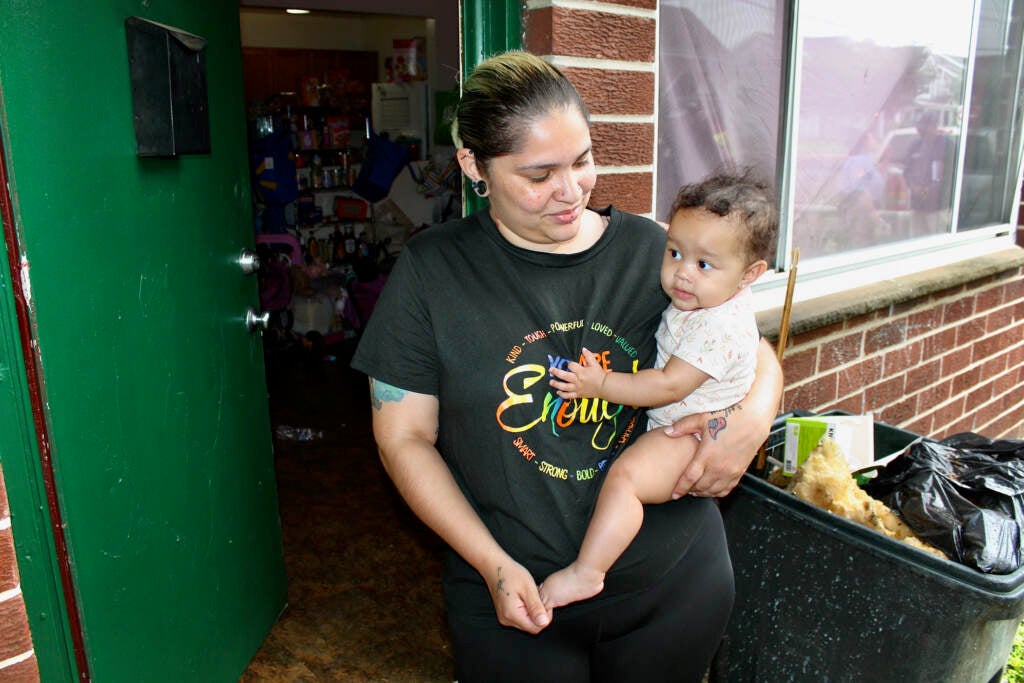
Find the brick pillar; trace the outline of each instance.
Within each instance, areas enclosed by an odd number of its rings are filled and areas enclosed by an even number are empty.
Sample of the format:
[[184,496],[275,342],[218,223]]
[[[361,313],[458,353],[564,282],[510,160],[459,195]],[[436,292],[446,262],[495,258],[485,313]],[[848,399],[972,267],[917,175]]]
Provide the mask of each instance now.
[[598,179],[590,203],[597,208],[612,203],[621,210],[650,215],[653,209],[653,165],[655,145],[654,113],[657,21],[657,0],[607,0],[590,9],[577,6],[570,8],[553,6],[549,3],[532,3],[526,13],[524,49],[543,57],[560,68],[579,90],[592,116],[591,132]]
[[26,609],[20,586],[20,580],[15,552],[9,507],[2,472],[0,470],[0,683],[34,683],[40,680],[35,654],[29,629]]

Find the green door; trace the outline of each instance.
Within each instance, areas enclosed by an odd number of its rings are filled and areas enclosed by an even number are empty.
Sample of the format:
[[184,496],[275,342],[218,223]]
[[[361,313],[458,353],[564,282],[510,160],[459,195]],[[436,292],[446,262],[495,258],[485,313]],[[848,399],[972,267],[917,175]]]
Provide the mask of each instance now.
[[[236,681],[285,604],[286,594],[261,341],[244,327],[245,311],[258,303],[256,283],[236,262],[252,238],[237,2],[225,0],[85,0],[47,3],[0,0],[0,125],[11,200],[17,281],[29,305],[31,357],[0,359],[0,402],[21,401],[1,422],[15,421],[34,434],[30,407],[42,406],[43,442],[52,466],[56,503],[67,544],[75,614],[53,613],[65,603],[56,577],[61,560],[36,501],[44,488],[35,439],[0,439],[25,598],[44,682],[66,680],[75,663],[71,645],[79,632],[90,679],[98,681]],[[211,149],[209,153],[163,158],[137,157],[125,22],[133,14],[204,37]],[[1,352],[20,348],[7,266],[0,273]],[[31,406],[23,378],[9,375],[26,364],[36,367],[42,395]]]

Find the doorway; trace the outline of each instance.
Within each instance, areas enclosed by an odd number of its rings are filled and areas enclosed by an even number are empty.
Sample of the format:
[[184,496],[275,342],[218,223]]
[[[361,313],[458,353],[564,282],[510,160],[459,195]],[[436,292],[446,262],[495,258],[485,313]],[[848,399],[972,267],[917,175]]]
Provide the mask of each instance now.
[[[441,599],[440,577],[444,545],[407,508],[382,470],[372,438],[366,378],[348,367],[358,336],[332,328],[315,310],[322,298],[318,292],[294,307],[293,329],[282,339],[264,339],[265,361],[288,590],[288,605],[241,678],[245,683],[320,680],[371,681],[451,681],[454,677]],[[275,3],[243,3],[240,14],[243,50],[262,50],[298,60],[301,52],[377,53],[377,80],[385,81],[395,39],[418,38],[426,49],[427,81],[430,92],[454,89],[458,70],[458,0],[431,3],[432,16],[423,16],[423,2],[386,2],[388,14],[377,14],[382,2],[344,2],[345,12],[315,11],[305,15],[288,15]],[[401,225],[387,224],[398,246],[409,230],[431,220],[431,205],[398,199]],[[306,226],[293,232],[303,249],[325,229]],[[409,192],[409,179],[396,179],[397,195]],[[425,162],[435,150],[425,144],[419,153]],[[352,125],[352,145],[363,142]],[[332,194],[318,181],[318,196]],[[302,103],[298,84],[292,101]]]

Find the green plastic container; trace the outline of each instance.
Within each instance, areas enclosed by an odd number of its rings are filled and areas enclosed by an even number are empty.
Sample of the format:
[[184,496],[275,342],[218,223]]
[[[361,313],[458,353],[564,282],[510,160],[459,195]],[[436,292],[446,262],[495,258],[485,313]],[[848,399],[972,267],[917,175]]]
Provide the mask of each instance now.
[[[1024,568],[1008,575],[987,575],[970,567],[929,554],[809,504],[764,481],[760,475],[750,471],[721,505],[735,574],[736,602],[725,637],[710,671],[710,681],[802,682],[919,682],[982,683],[999,680],[1024,612]],[[875,451],[877,456],[898,450],[917,439],[919,435],[875,422]],[[785,415],[778,420],[769,439],[768,450],[782,449]]]

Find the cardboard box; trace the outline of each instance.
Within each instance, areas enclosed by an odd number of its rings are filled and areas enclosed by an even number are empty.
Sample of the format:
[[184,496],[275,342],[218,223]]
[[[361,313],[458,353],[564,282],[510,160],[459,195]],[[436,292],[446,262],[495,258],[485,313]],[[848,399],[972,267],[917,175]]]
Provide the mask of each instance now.
[[836,442],[850,465],[851,473],[870,468],[875,466],[873,414],[869,413],[865,415],[822,415],[803,417],[788,417],[785,422],[785,442],[783,464],[783,472],[791,476],[817,446],[822,438],[826,436]]

